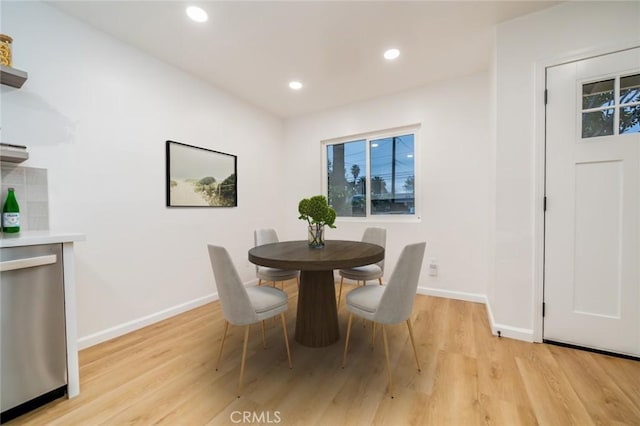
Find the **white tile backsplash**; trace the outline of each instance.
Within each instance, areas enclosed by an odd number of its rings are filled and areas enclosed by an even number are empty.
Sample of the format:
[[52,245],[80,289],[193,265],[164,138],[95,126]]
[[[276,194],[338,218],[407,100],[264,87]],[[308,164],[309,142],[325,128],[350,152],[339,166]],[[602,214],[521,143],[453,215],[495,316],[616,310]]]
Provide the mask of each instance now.
[[21,218],[21,231],[49,230],[48,178],[46,169],[20,166],[13,163],[0,162],[0,207],[3,206],[7,196],[8,188],[13,187],[20,208]]
[[46,184],[40,184],[34,185],[27,183],[25,187],[25,192],[23,192],[24,196],[23,198],[28,202],[36,201],[39,202],[44,202],[48,204],[48,188]]
[[20,185],[24,185],[26,181],[25,172],[25,167],[21,167],[10,163],[0,163],[0,180],[3,186]]
[[25,167],[25,177],[27,185],[42,186],[47,187],[47,169]]

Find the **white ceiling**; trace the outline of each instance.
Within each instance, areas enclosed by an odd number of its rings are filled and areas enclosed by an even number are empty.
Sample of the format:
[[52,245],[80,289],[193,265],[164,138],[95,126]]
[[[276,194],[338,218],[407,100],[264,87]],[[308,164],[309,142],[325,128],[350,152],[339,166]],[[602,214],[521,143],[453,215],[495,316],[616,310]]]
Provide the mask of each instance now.
[[[160,59],[176,66],[232,94],[281,117],[291,117],[398,92],[442,79],[465,75],[487,69],[491,55],[494,25],[560,3],[543,1],[500,1],[340,2],[336,1],[312,2],[181,1],[59,1],[49,2],[59,9]],[[198,25],[187,18],[184,9],[189,4],[197,4],[208,12],[210,21]],[[398,47],[402,54],[396,61],[388,62],[382,58],[383,51],[390,47]],[[306,86],[296,93],[288,88],[288,81],[298,79]]]

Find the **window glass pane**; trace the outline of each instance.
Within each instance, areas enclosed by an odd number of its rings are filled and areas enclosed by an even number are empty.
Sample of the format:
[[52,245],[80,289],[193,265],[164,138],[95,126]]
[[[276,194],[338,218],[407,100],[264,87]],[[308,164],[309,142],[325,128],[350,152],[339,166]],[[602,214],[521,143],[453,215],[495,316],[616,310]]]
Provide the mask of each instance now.
[[414,179],[415,175],[414,160],[414,134],[405,135],[374,140],[370,141],[371,175],[371,211],[372,215],[381,214],[415,214],[415,200]]
[[582,138],[586,138],[611,135],[613,134],[614,109],[608,109],[606,110],[582,113]]
[[[640,74],[630,75],[632,76],[621,77],[620,82],[620,104],[624,105],[625,104],[636,102],[640,102]],[[622,131],[619,133],[623,133]]]
[[366,141],[360,140],[341,144],[327,145],[327,151],[328,203],[336,210],[337,216],[350,217],[364,217],[366,213]]
[[623,107],[620,110],[620,117],[619,134],[623,134],[640,132],[640,105],[633,106]]
[[602,81],[582,85],[582,108],[583,110],[614,105],[614,79]]

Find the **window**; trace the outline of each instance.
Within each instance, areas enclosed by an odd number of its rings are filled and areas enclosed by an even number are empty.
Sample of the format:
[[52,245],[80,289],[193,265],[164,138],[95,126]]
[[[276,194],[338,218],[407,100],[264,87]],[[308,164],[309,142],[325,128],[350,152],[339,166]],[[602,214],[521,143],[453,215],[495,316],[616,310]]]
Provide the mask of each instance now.
[[640,74],[621,76],[605,80],[587,83],[582,85],[582,138],[588,138],[640,132]]
[[640,74],[636,74],[620,78],[620,107],[619,130],[619,134],[640,132]]
[[324,143],[326,159],[325,177],[327,198],[339,217],[356,217],[365,218],[374,216],[379,217],[385,215],[416,215],[415,188],[415,143],[416,133],[414,128],[383,134],[377,134],[361,138],[354,138],[349,140],[329,141]]

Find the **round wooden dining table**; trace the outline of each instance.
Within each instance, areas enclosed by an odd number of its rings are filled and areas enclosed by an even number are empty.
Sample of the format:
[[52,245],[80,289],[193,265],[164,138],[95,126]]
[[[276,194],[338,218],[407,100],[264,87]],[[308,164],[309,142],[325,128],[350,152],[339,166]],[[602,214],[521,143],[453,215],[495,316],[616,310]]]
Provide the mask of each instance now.
[[333,270],[366,265],[380,262],[384,257],[385,251],[383,247],[373,244],[355,241],[327,240],[323,248],[311,248],[306,241],[290,241],[268,244],[251,248],[248,253],[249,261],[258,265],[287,270],[300,270],[300,285],[298,297],[295,338],[300,344],[311,347],[322,347],[330,345],[339,340],[339,330]]

